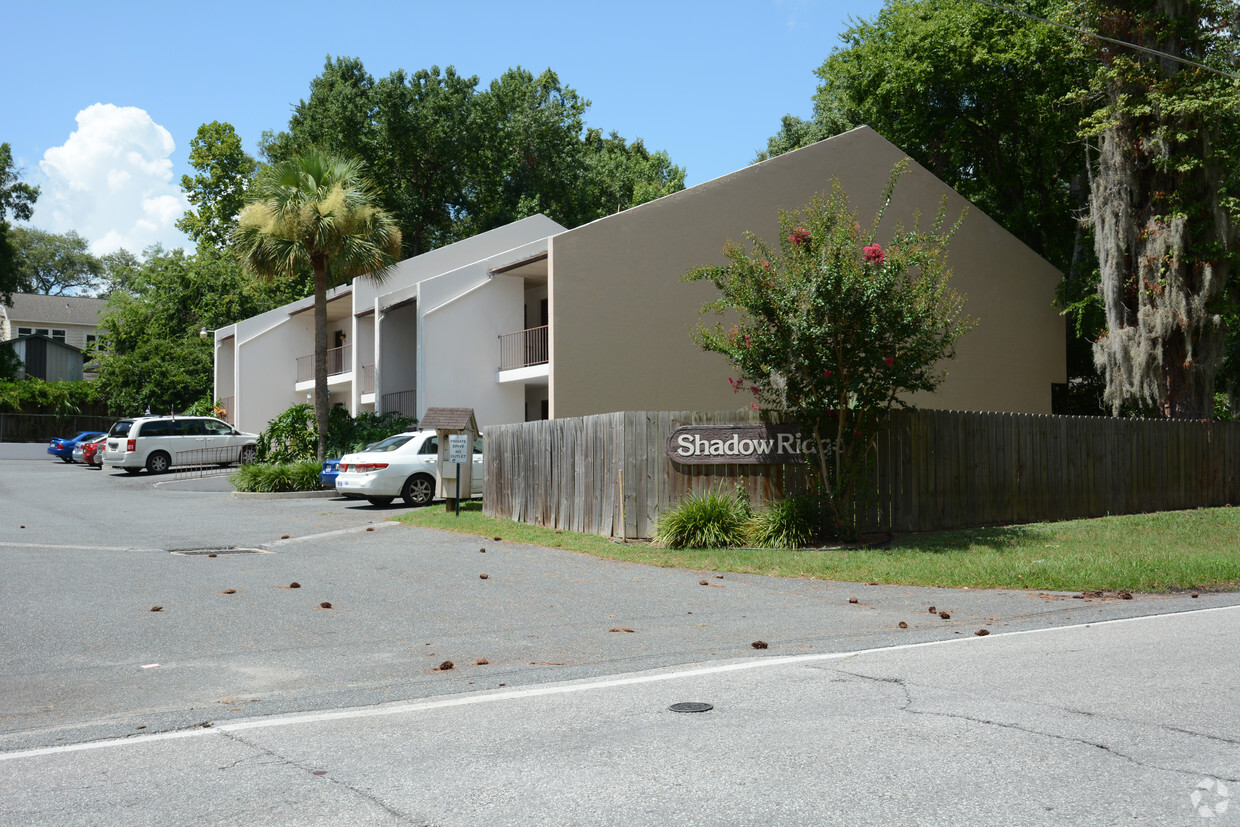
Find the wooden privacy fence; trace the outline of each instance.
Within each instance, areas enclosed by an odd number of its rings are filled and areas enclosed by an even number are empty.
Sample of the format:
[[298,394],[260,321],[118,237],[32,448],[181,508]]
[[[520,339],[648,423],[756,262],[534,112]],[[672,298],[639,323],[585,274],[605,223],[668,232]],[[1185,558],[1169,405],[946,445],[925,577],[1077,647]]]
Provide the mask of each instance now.
[[[1240,423],[1169,421],[918,410],[896,412],[878,437],[867,499],[860,505],[859,522],[863,530],[921,531],[1227,505],[1240,502]],[[670,434],[682,425],[742,425],[760,422],[751,412],[627,412],[484,428],[486,443],[484,513],[543,526],[629,539],[651,538],[658,518],[690,492],[717,486],[746,488],[754,505],[804,489],[805,465],[684,465],[667,457],[665,445]]]

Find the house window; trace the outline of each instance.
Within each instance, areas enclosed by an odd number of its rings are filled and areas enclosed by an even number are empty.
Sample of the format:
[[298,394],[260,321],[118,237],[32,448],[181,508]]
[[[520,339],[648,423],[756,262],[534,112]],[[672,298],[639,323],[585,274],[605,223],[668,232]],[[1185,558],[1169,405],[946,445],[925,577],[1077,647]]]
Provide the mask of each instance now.
[[29,327],[18,327],[18,336],[25,336],[32,335],[35,331]]
[[51,338],[62,343],[66,343],[66,330],[62,329],[51,329]]

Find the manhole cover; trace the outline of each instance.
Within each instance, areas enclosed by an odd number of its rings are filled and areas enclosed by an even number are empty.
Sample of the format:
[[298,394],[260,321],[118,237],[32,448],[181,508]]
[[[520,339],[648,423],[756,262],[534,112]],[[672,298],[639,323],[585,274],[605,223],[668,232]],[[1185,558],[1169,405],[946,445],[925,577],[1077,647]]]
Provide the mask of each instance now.
[[683,702],[670,705],[669,710],[675,712],[690,713],[705,712],[713,709],[712,704],[697,702]]
[[204,548],[202,549],[172,550],[168,553],[184,556],[206,556],[215,555],[219,556],[228,555],[251,554],[264,554],[270,552],[263,549],[253,548]]

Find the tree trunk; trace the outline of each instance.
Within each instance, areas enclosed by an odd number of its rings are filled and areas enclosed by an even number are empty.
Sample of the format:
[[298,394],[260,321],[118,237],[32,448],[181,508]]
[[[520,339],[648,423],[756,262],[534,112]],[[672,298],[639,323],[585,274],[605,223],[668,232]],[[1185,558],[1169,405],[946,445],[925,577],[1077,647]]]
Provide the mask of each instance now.
[[320,463],[325,459],[330,407],[329,402],[327,363],[327,310],[326,306],[327,274],[326,262],[317,258],[314,262],[314,333],[315,337],[314,366],[314,405],[317,436],[317,456]]

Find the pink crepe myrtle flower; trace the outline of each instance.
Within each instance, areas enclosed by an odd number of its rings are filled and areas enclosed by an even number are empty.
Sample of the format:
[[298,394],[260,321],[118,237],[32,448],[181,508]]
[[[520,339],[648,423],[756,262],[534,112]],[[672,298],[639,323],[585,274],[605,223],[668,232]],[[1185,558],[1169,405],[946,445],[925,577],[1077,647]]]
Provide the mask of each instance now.
[[895,359],[894,357],[888,356],[883,360],[888,367],[894,366]]
[[885,259],[885,254],[880,245],[875,243],[864,248],[864,255],[865,261],[875,263],[881,265]]
[[765,270],[769,272],[771,269],[771,264],[769,260],[764,259],[759,262],[760,267]]
[[799,247],[809,242],[811,237],[809,231],[803,228],[796,228],[789,236],[789,240],[797,246]]

